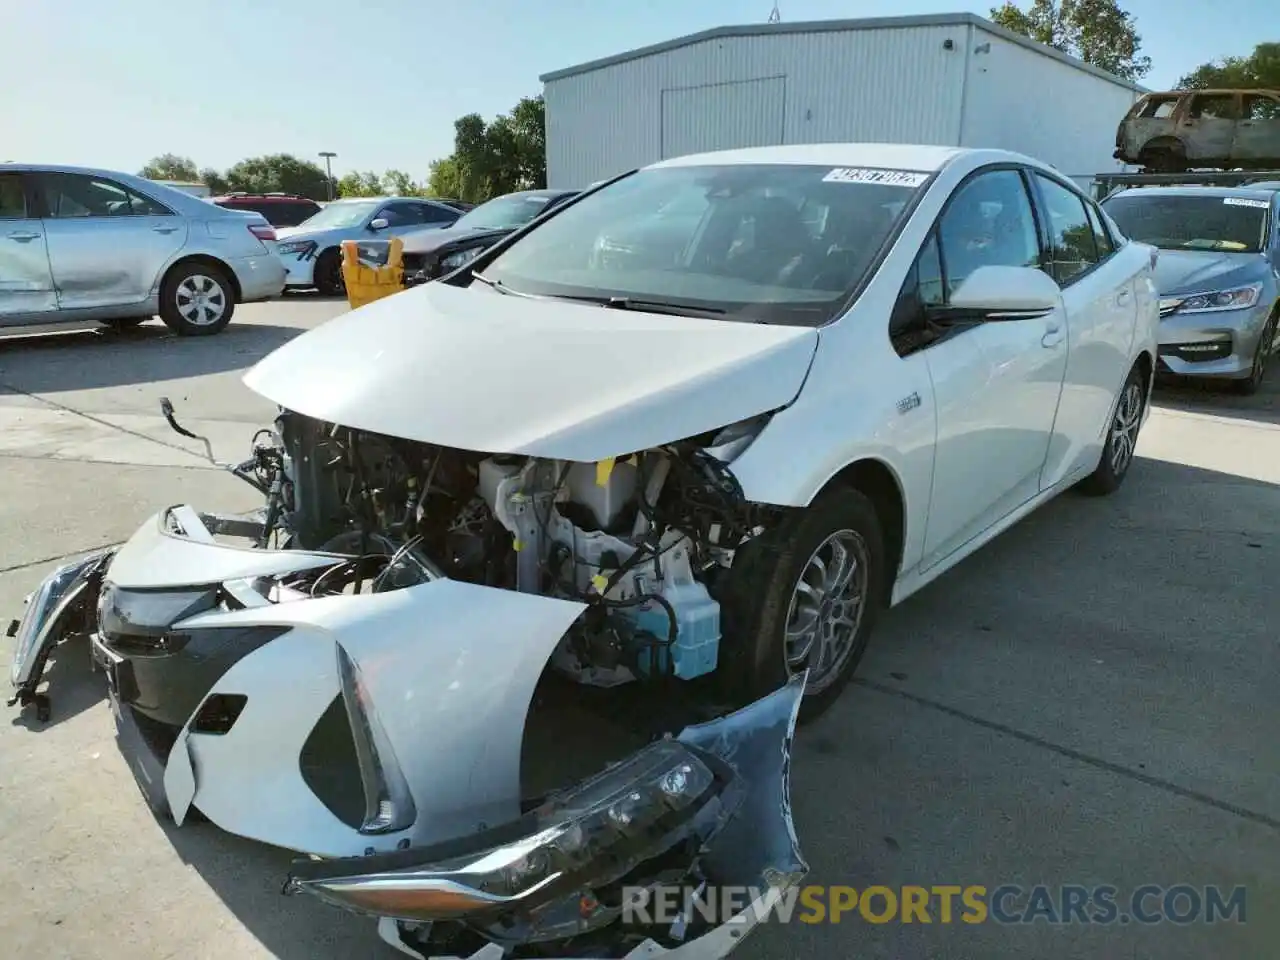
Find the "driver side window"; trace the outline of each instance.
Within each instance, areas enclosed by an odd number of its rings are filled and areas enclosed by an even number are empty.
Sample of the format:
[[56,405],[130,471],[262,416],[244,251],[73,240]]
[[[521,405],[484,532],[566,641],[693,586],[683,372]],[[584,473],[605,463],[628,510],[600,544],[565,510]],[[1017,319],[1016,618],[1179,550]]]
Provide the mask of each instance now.
[[929,308],[944,307],[967,277],[981,266],[1040,267],[1041,251],[1035,216],[1023,177],[1017,170],[1005,169],[979,174],[958,187],[921,249],[901,291],[890,322],[890,338],[901,357],[935,343],[944,333],[928,321]]

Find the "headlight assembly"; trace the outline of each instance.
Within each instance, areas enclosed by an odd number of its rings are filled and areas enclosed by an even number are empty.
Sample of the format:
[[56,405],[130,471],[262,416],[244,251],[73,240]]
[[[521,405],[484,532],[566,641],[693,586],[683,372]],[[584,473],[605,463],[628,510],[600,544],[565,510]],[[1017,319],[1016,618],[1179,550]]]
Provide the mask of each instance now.
[[315,249],[316,245],[315,241],[285,241],[279,243],[277,247],[278,253],[287,255],[308,253]]
[[1255,306],[1260,298],[1263,284],[1256,283],[1238,287],[1171,298],[1162,299],[1161,308],[1175,300],[1174,313],[1190,313],[1245,309]]
[[485,249],[481,247],[474,247],[469,249],[456,252],[447,256],[442,259],[441,264],[442,268],[447,271],[451,271],[459,268],[477,257]]
[[[514,909],[527,910],[625,874],[631,866],[660,852],[661,840],[692,820],[721,791],[732,775],[726,770],[718,777],[701,754],[672,739],[654,744],[564,794],[551,799],[513,825],[490,832],[501,842],[485,844],[483,835],[428,848],[361,858],[361,872],[352,875],[350,861],[317,861],[296,866],[286,891],[306,891],[332,904],[362,913],[410,921],[428,921],[477,916]],[[464,842],[473,852],[456,853]]]

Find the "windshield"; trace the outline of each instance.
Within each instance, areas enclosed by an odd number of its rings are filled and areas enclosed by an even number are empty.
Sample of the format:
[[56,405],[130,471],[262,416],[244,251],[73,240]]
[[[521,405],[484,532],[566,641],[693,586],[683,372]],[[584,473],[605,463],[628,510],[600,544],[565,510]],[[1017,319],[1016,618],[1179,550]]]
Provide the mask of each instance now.
[[1233,196],[1207,195],[1203,196],[1144,194],[1118,196],[1104,202],[1103,207],[1125,235],[1134,240],[1170,250],[1210,250],[1226,252],[1257,253],[1263,249],[1268,222],[1268,202],[1260,199]]
[[666,307],[661,312],[707,313],[767,323],[818,325],[832,318],[864,278],[910,201],[928,179],[927,173],[832,168],[828,166],[739,164],[719,166],[667,167],[643,170],[589,195],[533,229],[484,268],[482,278],[506,292],[590,300],[635,309]]
[[496,198],[474,208],[455,221],[454,227],[464,229],[512,229],[522,226],[531,221],[545,210],[552,197],[545,195],[509,195]]
[[306,229],[334,229],[360,225],[379,205],[381,201],[368,201],[331,203],[301,223],[298,227]]

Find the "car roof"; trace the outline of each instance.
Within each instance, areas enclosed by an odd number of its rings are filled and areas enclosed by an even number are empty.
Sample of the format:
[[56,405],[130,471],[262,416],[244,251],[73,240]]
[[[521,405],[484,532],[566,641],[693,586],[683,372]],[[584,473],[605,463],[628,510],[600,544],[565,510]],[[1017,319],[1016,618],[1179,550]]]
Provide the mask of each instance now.
[[1044,167],[1043,163],[1032,158],[1007,151],[925,145],[878,143],[825,143],[805,145],[785,145],[737,149],[698,154],[668,159],[651,165],[645,169],[687,166],[753,164],[805,164],[838,167],[863,167],[921,172],[937,172],[959,157],[977,157],[988,163],[1004,160]]
[[309,203],[316,203],[316,201],[301,195],[278,193],[267,193],[263,194],[253,193],[242,193],[238,192],[208,198],[216,202],[244,200],[258,201],[262,200],[273,201],[301,201]]
[[1164,186],[1130,187],[1116,192],[1104,199],[1109,200],[1123,196],[1160,196],[1193,197],[1199,196],[1261,200],[1269,202],[1277,198],[1276,190],[1272,189],[1243,186],[1229,187],[1221,186],[1177,185]]

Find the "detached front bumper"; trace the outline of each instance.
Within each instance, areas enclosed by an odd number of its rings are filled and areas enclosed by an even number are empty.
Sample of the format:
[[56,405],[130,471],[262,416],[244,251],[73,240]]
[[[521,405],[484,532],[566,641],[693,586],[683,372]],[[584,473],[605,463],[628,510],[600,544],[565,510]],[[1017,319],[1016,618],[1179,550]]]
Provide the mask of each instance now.
[[1271,303],[1266,303],[1244,310],[1210,311],[1187,314],[1171,313],[1161,319],[1159,330],[1159,367],[1162,372],[1179,376],[1230,379],[1237,379],[1249,376],[1260,337],[1268,319]]

